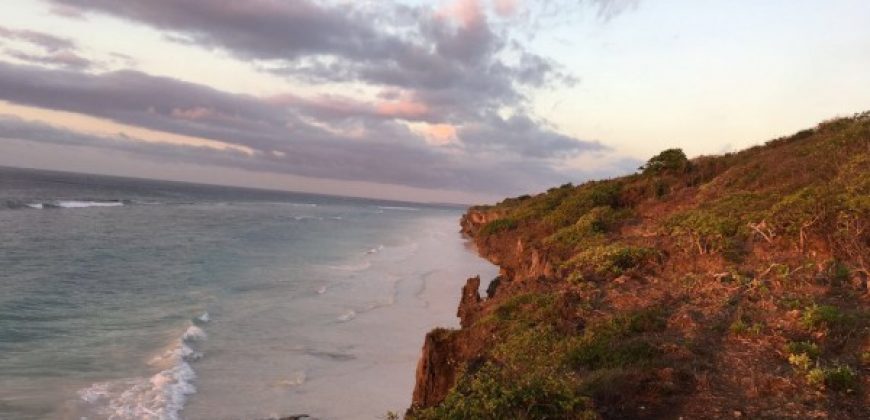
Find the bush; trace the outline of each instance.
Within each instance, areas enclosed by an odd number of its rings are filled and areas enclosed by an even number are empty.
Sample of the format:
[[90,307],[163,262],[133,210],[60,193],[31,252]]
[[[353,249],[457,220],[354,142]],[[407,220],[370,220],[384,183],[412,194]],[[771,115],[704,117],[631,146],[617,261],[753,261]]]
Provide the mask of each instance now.
[[566,251],[574,250],[580,247],[590,247],[601,243],[604,238],[604,234],[613,230],[622,221],[631,215],[630,210],[624,209],[617,210],[609,206],[600,206],[591,209],[585,214],[573,225],[560,229],[550,236],[544,239],[544,243]]
[[572,377],[563,375],[552,375],[548,372],[517,372],[488,361],[483,367],[473,374],[464,374],[441,405],[410,415],[412,419],[547,419],[561,418],[582,419],[599,419],[589,398],[579,394],[577,382]]
[[791,365],[797,368],[802,371],[807,371],[812,364],[812,360],[808,354],[802,353],[800,354],[793,354],[789,355],[788,360]]
[[814,305],[806,308],[801,319],[803,326],[809,329],[814,329],[823,326],[834,327],[841,323],[845,318],[841,311],[837,307],[828,305],[820,305],[814,304]]
[[502,219],[498,219],[491,221],[484,225],[481,229],[480,234],[484,236],[487,236],[510,230],[516,229],[518,225],[515,219],[504,218]]
[[625,315],[612,318],[608,321],[589,328],[571,347],[567,352],[566,359],[568,364],[575,368],[584,368],[592,370],[633,366],[644,366],[653,362],[660,352],[654,345],[636,336],[645,333],[663,331],[666,327],[666,322],[663,311],[658,308],[649,308]]
[[707,210],[699,209],[693,209],[681,213],[677,213],[665,222],[666,227],[671,235],[687,235],[692,242],[691,246],[697,249],[702,254],[718,252],[734,248],[734,238],[738,234],[742,221],[733,215],[721,216]]
[[741,318],[739,318],[732,323],[729,328],[730,332],[735,335],[747,335],[745,334],[759,335],[762,329],[762,325],[758,323],[754,323],[750,325],[748,322]]
[[831,389],[839,391],[845,391],[854,388],[858,382],[858,376],[852,368],[848,366],[842,365],[834,368],[826,369],[825,372],[825,384]]
[[689,162],[684,152],[680,149],[675,148],[665,150],[648,160],[646,164],[639,168],[645,174],[656,174],[666,172],[685,172],[689,166]]
[[577,188],[572,194],[566,195],[562,201],[545,216],[545,220],[551,227],[560,228],[574,224],[589,211],[597,207],[619,207],[622,188],[622,183],[615,181],[602,181],[600,182],[591,182]]
[[804,341],[799,342],[791,342],[787,344],[787,350],[790,354],[795,355],[799,355],[803,354],[809,357],[814,359],[818,357],[821,353],[821,352],[817,344],[810,342]]
[[806,376],[807,382],[811,385],[818,386],[825,385],[829,388],[836,391],[846,391],[854,389],[858,384],[858,375],[851,367],[842,365],[831,368],[814,368],[809,371]]
[[565,265],[569,267],[576,267],[600,276],[618,276],[629,270],[638,268],[655,260],[660,255],[655,249],[649,248],[623,245],[619,243],[592,247],[585,250],[572,257]]
[[645,340],[629,340],[617,342],[612,338],[600,338],[596,340],[586,341],[571,350],[568,356],[569,363],[576,368],[581,367],[594,370],[599,369],[647,365],[661,352]]

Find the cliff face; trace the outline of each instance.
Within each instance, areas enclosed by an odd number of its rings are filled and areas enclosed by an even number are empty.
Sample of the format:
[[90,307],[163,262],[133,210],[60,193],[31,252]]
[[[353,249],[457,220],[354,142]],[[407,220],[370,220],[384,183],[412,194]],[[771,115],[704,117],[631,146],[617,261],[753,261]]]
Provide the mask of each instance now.
[[539,195],[510,198],[497,205],[471,208],[461,219],[462,232],[475,242],[481,255],[501,267],[500,276],[490,282],[485,299],[479,295],[480,278],[468,278],[457,313],[462,325],[460,330],[436,329],[426,336],[409,418],[845,418],[870,418],[870,295],[866,286],[870,261],[870,115],[825,122],[818,127],[735,154],[687,160],[680,150],[668,150],[650,160],[640,174],[576,186],[567,184]]

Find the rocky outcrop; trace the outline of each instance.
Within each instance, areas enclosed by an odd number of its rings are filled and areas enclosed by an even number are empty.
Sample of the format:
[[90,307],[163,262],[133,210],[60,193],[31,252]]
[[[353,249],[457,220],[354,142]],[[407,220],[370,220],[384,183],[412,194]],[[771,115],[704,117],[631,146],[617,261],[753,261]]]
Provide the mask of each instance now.
[[476,276],[468,279],[466,284],[462,290],[462,295],[459,306],[457,311],[457,315],[460,319],[460,324],[462,328],[466,328],[473,324],[476,320],[481,308],[481,298],[479,293],[480,281],[480,277]]
[[490,222],[504,217],[505,215],[504,211],[499,211],[482,208],[470,208],[467,213],[463,215],[460,223],[463,233],[470,234],[477,231],[484,225]]
[[430,407],[440,403],[446,397],[447,393],[454,383],[456,378],[456,364],[453,346],[454,338],[449,331],[442,329],[436,329],[427,334],[424,343],[421,356],[416,371],[416,383],[412,399],[412,409]]

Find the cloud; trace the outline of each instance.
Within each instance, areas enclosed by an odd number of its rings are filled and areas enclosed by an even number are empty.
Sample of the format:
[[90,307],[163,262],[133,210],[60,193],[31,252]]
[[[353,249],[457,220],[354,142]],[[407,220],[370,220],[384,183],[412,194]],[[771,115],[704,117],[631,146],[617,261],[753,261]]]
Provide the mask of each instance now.
[[518,10],[518,0],[492,0],[493,8],[497,15],[505,18],[514,16]]
[[78,48],[74,41],[42,32],[27,30],[14,30],[0,26],[0,38],[21,42],[37,52],[30,52],[7,48],[4,52],[6,56],[25,62],[76,69],[85,69],[92,65],[91,61],[81,56],[78,52]]
[[41,32],[28,30],[15,30],[3,27],[0,27],[0,37],[11,39],[21,40],[38,46],[50,52],[54,52],[62,50],[76,49],[75,43],[71,40],[64,38]]
[[[458,130],[458,137],[469,136],[461,149],[432,146],[430,137],[387,115],[375,105],[364,112],[353,108],[341,110],[342,118],[328,116],[321,100],[296,100],[288,102],[224,92],[206,86],[130,71],[112,72],[97,75],[0,63],[0,99],[25,105],[91,115],[138,127],[224,142],[253,150],[252,156],[217,159],[215,151],[201,156],[185,152],[185,159],[237,166],[247,169],[343,180],[360,180],[417,187],[507,193],[540,188],[566,178],[566,173],[553,169],[551,160],[563,154],[604,149],[600,144],[574,140],[537,126],[529,120],[500,120],[496,117]],[[20,138],[37,142],[76,137],[25,135],[19,130],[11,133]],[[439,128],[430,135],[444,139],[451,134]],[[177,150],[178,146],[162,145],[160,151]],[[154,154],[155,145],[136,153]],[[485,158],[477,152],[499,152]]]
[[[517,1],[458,0],[432,5],[410,6],[392,2],[355,2],[250,0],[245,2],[200,0],[47,0],[58,10],[79,20],[97,12],[161,29],[166,39],[211,49],[219,49],[258,68],[309,85],[305,92],[316,91],[319,86],[364,86],[371,97],[319,93],[275,92],[267,97],[227,93],[208,86],[128,70],[102,73],[77,72],[70,56],[66,71],[0,63],[0,99],[32,106],[85,114],[149,129],[235,144],[255,151],[254,156],[232,158],[224,163],[252,169],[344,180],[361,180],[421,187],[508,193],[535,190],[578,174],[563,168],[565,160],[578,155],[607,150],[602,144],[562,134],[530,110],[533,92],[572,84],[577,80],[552,60],[534,53],[512,36],[504,20],[521,12]],[[505,19],[490,20],[493,11]],[[218,159],[209,151],[208,160]],[[150,149],[136,153],[158,153]]]
[[[557,65],[528,51],[518,44],[505,42],[506,35],[495,32],[479,0],[457,0],[435,9],[428,6],[411,7],[389,2],[364,3],[358,2],[335,4],[300,0],[289,2],[254,0],[241,5],[233,2],[204,0],[153,0],[146,2],[131,0],[50,0],[53,4],[77,8],[83,13],[103,13],[143,23],[165,31],[173,39],[210,48],[220,48],[242,59],[255,60],[268,71],[310,83],[333,82],[362,83],[414,91],[420,99],[437,98],[445,107],[465,105],[455,113],[517,105],[527,99],[519,88],[545,86],[548,82],[564,80]],[[508,61],[507,55],[523,57],[517,62]]]

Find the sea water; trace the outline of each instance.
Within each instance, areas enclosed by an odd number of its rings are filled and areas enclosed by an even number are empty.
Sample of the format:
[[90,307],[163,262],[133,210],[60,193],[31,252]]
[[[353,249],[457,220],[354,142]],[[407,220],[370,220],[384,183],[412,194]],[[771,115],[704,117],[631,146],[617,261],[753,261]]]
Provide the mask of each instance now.
[[414,371],[425,332],[436,326],[453,326],[461,286],[469,275],[495,276],[496,268],[476,256],[457,231],[462,209],[360,199],[0,168],[0,419],[254,419],[303,414],[322,419],[375,419],[408,406],[414,382]]

